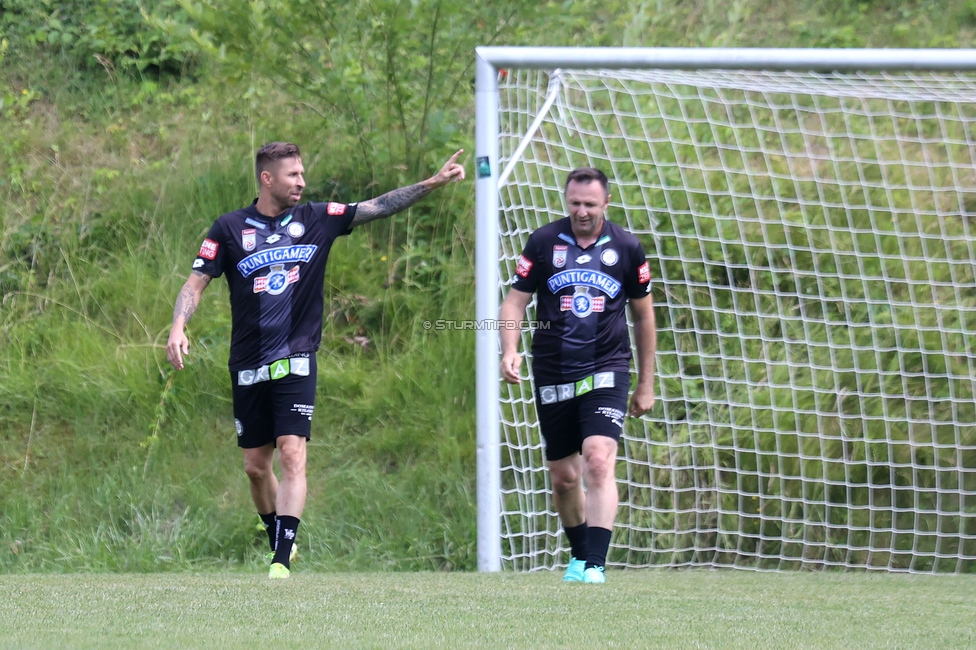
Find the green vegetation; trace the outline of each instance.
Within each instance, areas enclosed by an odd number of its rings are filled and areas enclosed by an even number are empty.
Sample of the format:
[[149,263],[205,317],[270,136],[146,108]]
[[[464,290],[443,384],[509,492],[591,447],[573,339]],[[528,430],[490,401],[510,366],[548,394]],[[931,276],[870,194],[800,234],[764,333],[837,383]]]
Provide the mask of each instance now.
[[[976,28],[976,9],[968,1],[660,2],[493,2],[491,10],[436,1],[279,2],[9,1],[0,6],[0,571],[165,571],[200,567],[257,566],[262,549],[233,433],[226,365],[230,316],[223,282],[214,282],[190,328],[191,354],[186,371],[172,373],[163,354],[174,298],[211,220],[253,198],[251,155],[266,140],[293,140],[303,146],[312,199],[360,200],[425,176],[459,145],[472,161],[472,47],[485,43],[566,45],[971,46]],[[475,563],[473,336],[467,331],[426,332],[422,320],[470,318],[473,313],[473,195],[464,184],[444,191],[391,221],[373,224],[338,243],[330,259],[318,402],[310,451],[310,497],[302,527],[303,567],[365,570],[474,569]]]

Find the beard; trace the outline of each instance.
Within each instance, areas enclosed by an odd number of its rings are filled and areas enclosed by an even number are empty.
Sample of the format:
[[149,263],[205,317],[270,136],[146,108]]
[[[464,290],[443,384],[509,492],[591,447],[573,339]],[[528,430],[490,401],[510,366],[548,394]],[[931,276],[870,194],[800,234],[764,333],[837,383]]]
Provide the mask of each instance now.
[[273,192],[272,196],[277,205],[284,209],[297,205],[301,201],[301,196],[296,197],[292,195],[294,190],[289,189],[287,190]]

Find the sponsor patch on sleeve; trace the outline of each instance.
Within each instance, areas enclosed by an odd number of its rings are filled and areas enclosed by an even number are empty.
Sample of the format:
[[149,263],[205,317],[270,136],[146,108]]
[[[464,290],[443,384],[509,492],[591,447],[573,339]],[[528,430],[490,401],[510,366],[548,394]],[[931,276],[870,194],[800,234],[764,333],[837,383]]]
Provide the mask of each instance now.
[[347,206],[345,204],[333,202],[329,202],[327,206],[327,214],[333,216],[339,216],[344,214]]
[[527,278],[533,266],[533,262],[527,259],[524,255],[520,255],[517,264],[516,273],[523,278]]
[[641,284],[649,282],[651,278],[649,268],[649,264],[645,261],[638,269],[638,280]]
[[214,260],[218,252],[219,244],[208,238],[202,244],[198,256],[210,260]]

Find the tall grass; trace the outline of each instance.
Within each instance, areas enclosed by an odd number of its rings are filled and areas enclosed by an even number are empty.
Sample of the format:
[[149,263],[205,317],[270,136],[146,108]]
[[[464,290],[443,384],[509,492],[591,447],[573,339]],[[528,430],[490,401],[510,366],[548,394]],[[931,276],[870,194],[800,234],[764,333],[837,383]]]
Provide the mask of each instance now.
[[[272,134],[234,131],[242,124],[232,115],[188,122],[186,133],[160,136],[158,124],[144,143],[169,152],[160,160],[133,163],[105,156],[118,146],[111,132],[97,134],[94,122],[125,125],[125,131],[165,110],[149,102],[144,111],[115,108],[115,115],[77,123],[21,119],[23,139],[5,149],[24,178],[40,187],[53,182],[56,190],[29,206],[4,200],[0,231],[5,232],[0,357],[0,571],[101,569],[147,571],[257,562],[267,541],[258,533],[234,432],[226,365],[231,327],[224,280],[214,281],[189,329],[191,351],[185,371],[173,372],[163,354],[174,297],[213,218],[249,202],[254,193],[249,166],[251,139],[271,139]],[[357,231],[333,247],[326,291],[327,317],[320,360],[320,393],[309,456],[310,498],[301,535],[303,561],[310,565],[380,569],[469,568],[473,567],[471,342],[461,334],[449,341],[421,335],[420,321],[450,311],[460,318],[471,310],[470,228],[455,224],[449,204],[470,201],[459,195],[434,197],[386,224]],[[103,94],[85,87],[90,107],[105,106],[141,86],[120,79]],[[88,140],[93,159],[56,157],[50,143]],[[310,168],[310,197],[325,198],[334,181]],[[195,98],[193,87],[173,81],[166,94]],[[79,203],[73,191],[88,189],[88,203]],[[8,199],[25,190],[5,185]],[[224,140],[216,150],[203,145]]]

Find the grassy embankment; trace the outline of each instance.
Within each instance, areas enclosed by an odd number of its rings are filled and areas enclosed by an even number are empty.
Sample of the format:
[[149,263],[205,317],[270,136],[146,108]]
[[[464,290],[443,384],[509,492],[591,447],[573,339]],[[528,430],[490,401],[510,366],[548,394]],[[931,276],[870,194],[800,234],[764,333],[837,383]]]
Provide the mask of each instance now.
[[[254,564],[260,545],[233,435],[225,361],[230,322],[225,289],[219,281],[210,288],[190,329],[193,345],[189,368],[174,375],[162,355],[173,301],[197,246],[215,216],[246,203],[254,195],[249,160],[256,145],[273,138],[299,141],[307,153],[311,198],[359,199],[338,175],[350,141],[260,78],[242,86],[221,77],[219,68],[204,62],[194,78],[152,77],[102,68],[75,70],[72,62],[49,51],[9,52],[0,69],[6,90],[0,121],[0,293],[0,571],[158,570]],[[473,338],[469,332],[424,332],[423,319],[471,317],[472,310],[472,192],[462,186],[443,192],[391,221],[353,234],[333,249],[326,290],[329,309],[320,359],[320,390],[309,465],[311,495],[302,530],[306,566],[367,569],[474,568]],[[706,1],[675,8],[632,7],[623,33],[597,21],[562,41],[581,44],[828,46],[959,46],[971,43],[971,23],[949,23],[962,10],[929,12],[926,3],[905,3],[910,11],[833,2],[758,13],[745,2],[719,13]],[[470,134],[471,112],[457,112],[458,131]],[[549,44],[551,37],[540,32],[532,42]],[[820,5],[845,5],[831,12]]]

